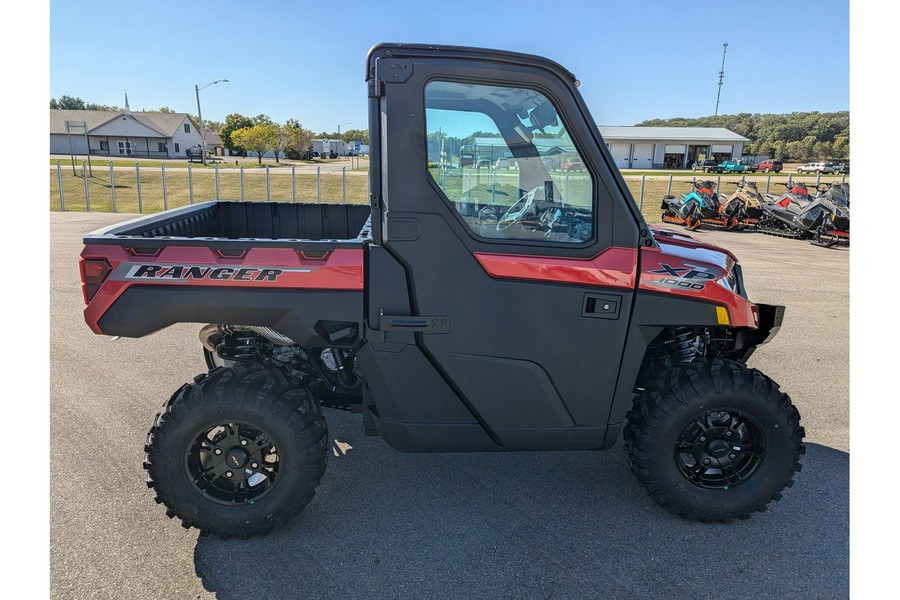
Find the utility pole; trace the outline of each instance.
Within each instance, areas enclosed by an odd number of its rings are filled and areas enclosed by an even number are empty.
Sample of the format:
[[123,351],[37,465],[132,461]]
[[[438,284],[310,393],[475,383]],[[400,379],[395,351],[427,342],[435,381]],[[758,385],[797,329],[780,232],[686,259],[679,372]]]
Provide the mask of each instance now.
[[[348,125],[352,123],[350,122],[346,122],[344,123],[339,123],[338,126],[337,132],[338,138],[338,142],[344,144],[340,147],[345,148],[346,148],[346,143],[340,138],[341,132],[341,126],[344,125]],[[346,154],[341,154],[344,155]]]
[[727,50],[728,42],[723,43],[723,52],[722,63],[721,68],[719,72],[719,76],[717,98],[716,103],[715,116],[717,116],[718,112],[721,89],[723,83],[724,73],[725,55]]
[[217,80],[202,86],[195,84],[195,90],[197,102],[199,126],[201,138],[201,161],[203,165],[206,165],[206,143],[201,110],[200,105],[200,100],[199,91],[207,87],[223,82],[229,82],[229,79],[220,79],[222,80]]

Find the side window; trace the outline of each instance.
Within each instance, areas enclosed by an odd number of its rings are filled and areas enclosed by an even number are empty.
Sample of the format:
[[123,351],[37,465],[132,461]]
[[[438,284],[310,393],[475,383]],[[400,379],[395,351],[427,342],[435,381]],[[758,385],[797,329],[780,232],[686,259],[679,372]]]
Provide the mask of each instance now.
[[190,133],[190,126],[188,123],[184,123],[184,132],[186,133]]
[[432,80],[425,88],[425,109],[428,161],[428,173],[474,234],[484,238],[582,244],[593,238],[593,181],[552,103],[537,90]]

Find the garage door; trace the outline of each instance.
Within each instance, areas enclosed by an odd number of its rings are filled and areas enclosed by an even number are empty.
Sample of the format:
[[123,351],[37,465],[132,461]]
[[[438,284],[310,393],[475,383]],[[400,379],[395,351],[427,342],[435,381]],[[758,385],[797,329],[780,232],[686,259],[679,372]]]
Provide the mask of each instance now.
[[632,159],[631,168],[647,169],[652,168],[652,160],[653,156],[654,144],[634,144],[633,158]]
[[610,152],[618,168],[629,168],[629,164],[631,144],[627,143],[611,143],[609,146]]

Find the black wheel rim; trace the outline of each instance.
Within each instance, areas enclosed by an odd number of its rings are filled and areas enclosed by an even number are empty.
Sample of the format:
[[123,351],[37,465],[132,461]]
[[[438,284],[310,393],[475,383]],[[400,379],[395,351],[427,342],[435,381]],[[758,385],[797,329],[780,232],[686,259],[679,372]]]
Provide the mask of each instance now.
[[210,501],[230,506],[252,505],[269,493],[278,482],[280,463],[276,447],[268,434],[257,427],[245,423],[229,422],[205,428],[194,439],[185,453],[185,467],[188,478],[196,491]]
[[703,489],[727,490],[744,483],[756,473],[765,458],[766,442],[764,431],[757,420],[743,411],[730,410],[705,412],[692,419],[676,440],[674,451],[676,463],[682,475],[692,484]]

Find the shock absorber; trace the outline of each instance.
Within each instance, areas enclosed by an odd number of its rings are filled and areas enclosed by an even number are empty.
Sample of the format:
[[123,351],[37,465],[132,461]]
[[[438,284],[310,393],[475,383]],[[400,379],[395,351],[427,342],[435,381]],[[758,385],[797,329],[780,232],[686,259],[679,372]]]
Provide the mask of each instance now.
[[704,334],[687,327],[681,327],[668,330],[658,336],[647,349],[647,359],[654,360],[671,360],[677,363],[687,363],[692,362],[706,355],[706,339]]
[[230,331],[216,347],[216,353],[220,356],[229,360],[242,361],[255,361],[259,359],[263,353],[264,348],[267,344],[267,341],[254,331],[247,329],[239,329]]
[[671,351],[679,362],[686,363],[692,362],[698,358],[704,356],[706,352],[706,342],[703,335],[699,335],[693,330],[689,328],[678,328],[673,331]]

